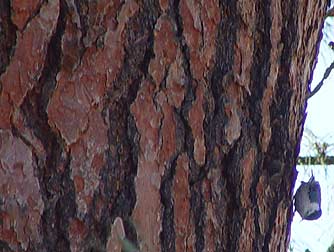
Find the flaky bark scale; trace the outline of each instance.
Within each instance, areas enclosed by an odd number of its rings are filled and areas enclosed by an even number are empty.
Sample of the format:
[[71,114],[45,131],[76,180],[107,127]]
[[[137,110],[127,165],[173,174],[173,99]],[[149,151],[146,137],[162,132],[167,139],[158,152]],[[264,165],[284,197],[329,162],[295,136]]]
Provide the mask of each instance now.
[[189,1],[115,1],[37,0],[31,2],[31,6],[18,5],[16,1],[4,1],[0,6],[1,30],[5,35],[0,34],[0,152],[0,217],[0,247],[10,251],[120,251],[124,238],[145,251],[287,251],[292,213],[292,195],[296,174],[295,168],[304,121],[309,79],[314,65],[320,31],[327,1],[221,1],[215,0]]

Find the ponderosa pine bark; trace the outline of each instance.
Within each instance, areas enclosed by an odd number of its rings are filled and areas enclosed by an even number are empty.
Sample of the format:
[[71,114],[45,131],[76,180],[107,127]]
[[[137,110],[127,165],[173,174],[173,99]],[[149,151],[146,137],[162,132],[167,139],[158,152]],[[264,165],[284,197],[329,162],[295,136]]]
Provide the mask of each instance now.
[[22,1],[0,1],[0,244],[2,251],[122,251],[119,237],[125,237],[145,252],[168,251],[287,251],[292,215],[292,195],[296,174],[296,164],[305,116],[306,100],[327,1],[263,0],[232,1],[204,0],[116,1],[40,0]]

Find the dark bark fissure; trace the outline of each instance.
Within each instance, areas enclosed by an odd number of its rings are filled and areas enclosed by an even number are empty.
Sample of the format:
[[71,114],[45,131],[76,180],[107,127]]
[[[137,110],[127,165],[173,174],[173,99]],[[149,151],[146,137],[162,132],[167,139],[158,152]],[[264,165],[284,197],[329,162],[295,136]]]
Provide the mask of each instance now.
[[193,155],[193,144],[194,142],[190,126],[187,119],[189,111],[192,105],[192,103],[195,99],[195,92],[194,88],[192,84],[193,79],[192,74],[190,68],[190,60],[189,49],[187,45],[183,36],[183,23],[182,18],[179,12],[179,0],[175,0],[171,2],[172,8],[170,8],[170,15],[174,21],[176,25],[176,37],[182,52],[182,66],[184,70],[185,74],[187,78],[185,82],[186,93],[183,101],[181,107],[180,111],[178,111],[178,115],[180,116],[186,130],[185,131],[186,135],[184,137],[185,139],[183,148],[187,153],[188,157],[194,160]]
[[[105,247],[110,230],[110,227],[114,219],[118,216],[127,221],[135,203],[135,193],[133,181],[136,168],[130,155],[136,155],[131,148],[131,139],[128,134],[128,118],[129,114],[127,101],[124,97],[119,99],[105,108],[108,109],[107,115],[109,128],[108,133],[109,148],[106,153],[107,163],[100,171],[101,181],[101,185],[94,194],[93,200],[93,204],[86,216],[87,222],[91,228],[91,233],[86,239],[86,243],[90,245],[85,248],[87,251],[101,247]],[[95,217],[98,213],[96,212],[98,208],[96,207],[97,201],[102,198],[105,203],[101,212],[101,217],[98,221]]]
[[[289,71],[291,67],[291,56],[296,49],[298,38],[295,34],[297,34],[298,26],[296,12],[297,14],[298,4],[293,1],[289,5],[285,2],[282,3],[282,7],[283,13],[291,13],[282,29],[282,35],[284,45],[283,47],[279,74],[277,83],[280,84],[276,90],[277,103],[276,106],[271,106],[270,110],[272,135],[268,151],[268,160],[278,159],[285,167],[291,167],[291,169],[284,169],[284,171],[289,173],[290,177],[294,177],[293,181],[295,181],[296,174],[295,167],[295,159],[294,147],[289,144],[290,141],[289,136],[289,128],[285,125],[289,125],[289,111],[291,99],[293,91],[289,84]],[[274,200],[273,209],[277,209],[278,204],[283,200],[283,195],[289,194],[291,193],[285,191],[290,187],[286,183],[291,182],[283,179],[279,186],[280,193],[276,194],[276,198]],[[274,224],[274,219],[276,215],[276,211],[273,211],[270,217],[269,231],[265,238],[265,242],[264,247],[265,251],[269,251],[269,242]],[[290,204],[292,208],[292,200]],[[265,160],[265,163],[270,163]]]
[[160,196],[161,194],[161,202],[163,206],[162,223],[162,231],[160,234],[162,251],[171,252],[176,250],[175,242],[176,238],[174,220],[175,213],[174,212],[174,204],[172,192],[172,188],[174,183],[175,183],[174,179],[176,171],[177,165],[177,161],[180,155],[184,150],[184,137],[185,135],[184,124],[177,109],[174,109],[175,114],[174,114],[176,122],[176,131],[177,139],[179,139],[178,150],[177,154],[171,159],[169,163],[165,168],[164,174],[161,181]]
[[175,176],[178,154],[165,168],[164,174],[161,181],[160,193],[161,197],[161,202],[163,206],[162,227],[162,232],[160,233],[161,247],[161,252],[171,252],[175,251],[175,240],[174,217],[174,206],[173,202],[171,189],[173,184],[174,175]]
[[[234,170],[229,164],[236,164],[230,159],[233,158],[231,154],[236,150],[236,145],[230,146],[224,141],[225,137],[224,126],[227,121],[224,106],[225,100],[224,95],[226,86],[224,86],[224,77],[232,71],[234,56],[234,47],[236,39],[236,32],[238,27],[237,8],[236,3],[232,1],[220,1],[220,5],[222,16],[219,26],[219,30],[216,41],[217,41],[216,56],[215,61],[216,63],[211,75],[210,82],[210,88],[214,101],[214,108],[211,116],[207,111],[207,125],[204,129],[206,142],[205,142],[208,154],[207,159],[207,165],[214,161],[214,148],[218,147],[219,151],[219,155],[217,163],[221,166],[221,178],[225,188],[224,195],[217,199],[225,202],[226,217],[223,211],[215,213],[222,222],[221,232],[215,237],[216,243],[216,251],[236,251],[236,244],[234,236],[237,237],[240,232],[238,229],[239,225],[235,220],[235,210],[238,209],[237,204],[237,195],[235,190],[234,179],[227,172]],[[230,219],[226,220],[227,215]],[[218,239],[222,241],[220,243]]]
[[[289,71],[291,63],[291,56],[295,50],[297,39],[295,35],[297,32],[296,12],[298,7],[296,3],[286,4],[283,1],[282,8],[284,13],[290,13],[287,23],[283,26],[282,33],[282,41],[284,45],[281,58],[280,71],[279,71],[276,92],[275,98],[276,106],[270,106],[271,129],[272,133],[268,150],[264,158],[264,168],[268,168],[268,175],[271,177],[278,174],[282,177],[285,175],[280,171],[286,166],[290,167],[294,169],[292,150],[292,146],[286,144],[290,141],[288,134],[289,133],[287,125],[289,125],[289,111],[292,92],[289,82]],[[278,186],[278,191],[271,200],[272,211],[270,212],[268,229],[264,238],[263,251],[269,251],[269,244],[272,237],[278,205],[282,201],[288,187],[285,180],[282,179]],[[291,174],[291,170],[287,171]],[[270,38],[269,33],[268,31],[268,37]]]
[[[16,26],[12,23],[11,18],[11,10],[10,1],[8,0],[2,0],[4,1],[0,1],[0,56],[1,54],[0,61],[0,76],[6,69],[9,64],[10,60],[10,58],[13,54],[15,50],[16,38]],[[2,90],[1,84],[0,82],[0,94]]]
[[[74,216],[76,210],[74,192],[74,184],[70,177],[70,155],[65,152],[63,147],[64,145],[60,136],[48,125],[48,117],[46,111],[49,99],[55,87],[56,81],[56,76],[60,68],[61,56],[61,39],[64,32],[67,12],[65,3],[61,0],[60,12],[55,34],[51,38],[47,51],[45,65],[37,85],[27,94],[21,107],[27,125],[33,130],[34,134],[42,143],[46,152],[46,157],[39,157],[34,154],[37,160],[37,175],[41,189],[42,196],[44,204],[44,211],[42,217],[43,248],[49,251],[59,251],[70,250],[69,240],[67,236],[67,228],[69,223],[69,219]],[[64,172],[59,171],[59,166],[64,166]]]
[[8,243],[4,242],[5,241],[0,240],[0,251],[5,252],[14,252],[14,250],[13,250],[9,247]]
[[236,238],[240,236],[242,225],[243,216],[242,212],[242,208],[240,198],[241,189],[240,191],[241,178],[240,169],[238,169],[240,166],[240,159],[241,155],[240,150],[236,143],[230,150],[227,154],[223,160],[223,164],[229,164],[222,167],[226,167],[223,178],[225,179],[226,187],[225,187],[227,195],[226,200],[227,200],[226,213],[225,217],[230,218],[225,222],[228,226],[223,228],[229,231],[225,234],[227,239],[226,248],[232,251],[238,251],[238,244]]
[[[147,43],[147,47],[142,61],[139,65],[139,67],[144,77],[148,78],[148,74],[149,64],[152,58],[154,58],[153,45],[154,38],[153,29],[149,31],[149,33],[147,41],[144,41],[144,43],[146,42]],[[131,94],[135,97],[137,92],[135,94]],[[156,21],[157,20],[154,20],[154,25]]]
[[[82,33],[80,40],[80,61],[86,49],[93,43],[97,47],[99,47],[101,41],[103,43],[101,39],[103,38],[107,28],[102,25],[97,25],[97,20],[101,14],[96,9],[97,1],[81,0],[74,0],[74,3],[77,9],[79,15],[80,21],[80,25],[81,25],[80,29]],[[93,32],[97,32],[94,37],[94,41],[90,41]],[[98,30],[96,30],[97,28],[98,26]],[[116,20],[115,23],[116,25]]]
[[80,41],[81,45],[84,45],[83,40],[87,35],[89,28],[88,16],[89,2],[88,0],[74,0],[74,2],[78,12],[80,20],[81,28],[82,35]]
[[191,217],[194,221],[195,231],[195,247],[196,251],[203,251],[205,242],[204,235],[205,205],[202,193],[202,187],[203,179],[205,176],[205,170],[197,165],[194,159],[194,140],[191,128],[188,122],[188,115],[193,102],[196,98],[195,91],[196,93],[197,84],[195,80],[193,79],[190,67],[190,60],[189,49],[183,35],[183,23],[182,18],[179,12],[179,7],[180,1],[176,0],[172,2],[171,15],[176,23],[176,35],[182,52],[183,62],[183,68],[186,76],[188,77],[185,85],[186,91],[184,99],[181,106],[181,110],[178,114],[183,124],[185,134],[184,135],[185,140],[183,149],[189,158],[189,168],[190,172],[189,177],[190,201],[191,210],[192,212]]
[[[259,174],[264,173],[260,168],[266,169],[271,167],[263,163],[264,156],[260,149],[259,137],[261,130],[262,115],[261,108],[261,102],[263,97],[263,93],[267,84],[267,80],[270,70],[270,59],[271,43],[270,32],[272,24],[271,19],[271,15],[275,15],[270,12],[271,1],[267,0],[267,1],[260,3],[257,9],[259,14],[257,16],[256,25],[257,29],[256,38],[254,45],[253,64],[251,71],[251,81],[250,88],[252,95],[247,100],[249,104],[245,105],[249,108],[249,121],[246,122],[248,131],[251,139],[248,141],[255,143],[258,148],[257,152],[259,153],[254,165],[253,178],[251,189],[251,201],[254,206],[258,205],[257,198],[256,187],[259,181]],[[259,217],[260,213],[258,208],[254,208],[254,216],[255,238],[253,244],[253,249],[257,251],[260,247],[265,250],[269,243],[269,240],[267,236],[271,237],[271,232],[272,226],[267,232],[266,237],[262,237],[259,224]],[[275,218],[276,214],[275,210],[271,212],[271,216]]]
[[[224,128],[227,121],[227,117],[224,110],[224,104],[226,101],[224,97],[225,92],[224,77],[230,73],[232,69],[234,58],[234,47],[236,39],[236,33],[238,26],[237,10],[236,3],[232,1],[225,1],[227,2],[220,1],[220,5],[222,16],[219,26],[219,30],[217,38],[216,56],[215,61],[216,63],[211,75],[210,82],[210,90],[214,99],[214,109],[212,114],[206,113],[207,122],[208,126],[204,128],[206,139],[206,146],[209,154],[213,155],[213,148],[217,145],[226,154],[229,148],[224,136],[225,135]],[[210,155],[207,159],[212,159]]]
[[[224,80],[225,76],[231,73],[234,59],[234,47],[236,39],[236,34],[238,27],[237,7],[235,2],[231,1],[220,1],[220,5],[222,17],[219,27],[220,27],[217,39],[216,57],[215,61],[216,63],[211,75],[210,82],[210,90],[213,96],[214,102],[214,108],[212,112],[207,111],[206,115],[206,126],[204,129],[206,142],[205,142],[208,154],[207,159],[207,165],[214,162],[214,149],[217,145],[219,149],[219,159],[217,163],[222,166],[221,171],[222,181],[225,185],[225,192],[219,200],[225,201],[226,213],[225,217],[223,211],[215,213],[224,224],[221,234],[216,234],[216,251],[237,251],[237,244],[235,238],[239,236],[241,229],[240,217],[241,213],[237,210],[240,209],[239,191],[238,186],[241,183],[237,181],[241,174],[234,173],[239,171],[238,166],[238,149],[239,143],[237,142],[230,146],[224,141],[225,137],[224,126],[227,121],[227,117],[224,104],[226,103],[224,96],[226,88]],[[218,243],[218,239],[223,241]],[[228,216],[228,220],[224,219]]]
[[106,120],[109,128],[108,133],[108,139],[109,147],[106,154],[107,158],[107,163],[100,173],[103,186],[94,196],[94,201],[100,196],[110,203],[104,206],[101,220],[93,225],[97,235],[94,239],[100,238],[102,244],[106,244],[109,233],[111,224],[117,216],[122,217],[127,239],[138,245],[136,227],[132,224],[131,216],[136,200],[135,186],[134,181],[137,171],[139,148],[139,139],[134,119],[130,112],[130,106],[136,98],[137,94],[142,78],[148,74],[149,63],[153,56],[153,31],[157,18],[158,8],[154,5],[145,2],[139,14],[131,19],[126,32],[127,41],[123,66],[118,78],[107,92],[107,96],[104,102],[103,116]]
[[[187,78],[185,82],[185,88],[186,90],[184,100],[182,101],[181,108],[177,110],[177,114],[180,118],[183,124],[184,129],[184,138],[183,145],[182,149],[186,152],[188,157],[194,162],[193,149],[194,141],[191,128],[187,120],[189,111],[192,106],[192,103],[195,99],[195,92],[194,88],[192,84],[193,79],[192,74],[190,68],[190,62],[189,49],[187,45],[183,36],[183,25],[182,18],[179,12],[179,0],[175,0],[171,2],[170,15],[173,19],[176,25],[176,36],[180,47],[182,52],[182,66],[184,70],[185,74]],[[194,180],[196,179],[192,179],[192,175],[190,175],[190,181]]]
[[193,212],[193,215],[190,217],[194,219],[195,231],[196,239],[195,242],[195,247],[196,251],[203,251],[205,243],[204,234],[204,227],[205,209],[205,205],[202,193],[202,181],[201,183],[197,183],[192,186],[190,186],[190,205]]

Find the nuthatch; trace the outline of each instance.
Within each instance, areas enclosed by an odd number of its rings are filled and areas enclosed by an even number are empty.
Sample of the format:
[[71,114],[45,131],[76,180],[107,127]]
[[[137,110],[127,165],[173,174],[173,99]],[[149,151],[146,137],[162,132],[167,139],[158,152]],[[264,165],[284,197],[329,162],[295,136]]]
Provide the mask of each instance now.
[[295,204],[295,210],[299,213],[303,220],[314,220],[319,219],[322,213],[321,206],[321,190],[320,185],[315,179],[312,171],[312,175],[308,182],[304,182],[302,181],[300,186],[297,191],[294,197],[295,199],[294,206]]

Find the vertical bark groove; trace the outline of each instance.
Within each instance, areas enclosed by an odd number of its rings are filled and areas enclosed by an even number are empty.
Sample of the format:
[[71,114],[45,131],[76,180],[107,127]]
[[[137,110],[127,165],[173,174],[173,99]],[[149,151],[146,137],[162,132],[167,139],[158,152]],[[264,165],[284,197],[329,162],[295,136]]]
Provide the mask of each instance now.
[[[261,128],[261,115],[260,102],[263,97],[264,88],[258,88],[259,85],[265,85],[269,76],[270,66],[270,52],[271,46],[270,41],[270,32],[272,24],[271,19],[272,15],[275,14],[270,12],[271,1],[266,1],[258,5],[258,13],[256,21],[257,37],[254,48],[253,61],[259,63],[253,66],[251,72],[251,86],[252,94],[249,98],[250,117],[252,128],[250,131],[254,136],[254,140],[258,144],[260,139],[256,137],[260,134]],[[253,247],[255,250],[260,248],[265,250],[267,240],[263,241],[267,238],[267,234],[272,235],[266,232],[266,238],[264,238],[259,225],[260,220],[259,217],[260,213],[257,207],[255,208],[254,215],[254,224],[256,232],[256,237],[253,243]],[[264,154],[259,155],[258,161],[259,166],[255,166],[255,170],[263,165],[263,169],[269,169],[270,165],[268,166],[263,163],[263,158]],[[255,205],[259,204],[255,190],[253,190],[253,202]],[[259,177],[254,176],[253,189],[259,182]],[[261,174],[263,171],[259,170],[257,174]]]
[[[153,33],[152,31],[157,19],[157,10],[156,6],[145,2],[139,14],[131,19],[128,24],[128,28],[126,34],[128,43],[125,48],[126,55],[123,67],[118,78],[107,92],[108,95],[105,101],[105,117],[108,118],[109,132],[109,149],[107,152],[108,161],[106,167],[100,172],[104,182],[104,196],[111,204],[105,209],[105,213],[97,227],[104,226],[106,232],[104,234],[105,240],[109,235],[110,231],[108,228],[114,219],[118,216],[124,220],[126,236],[128,239],[138,245],[138,234],[137,228],[134,224],[131,216],[136,202],[136,198],[134,181],[137,170],[139,147],[138,131],[135,127],[134,117],[130,112],[130,106],[134,101],[137,95],[141,80],[147,75],[149,63],[153,56]],[[106,240],[102,241],[105,245]]]
[[[16,29],[10,18],[11,14],[11,9],[10,2],[11,1],[7,0],[5,1],[1,1],[0,4],[0,56],[1,54],[0,61],[0,75],[4,72],[9,63],[11,57],[13,53],[15,42],[16,44]],[[2,88],[2,87],[0,82],[0,93]]]
[[[199,168],[194,159],[194,138],[188,120],[189,116],[188,115],[192,105],[196,98],[195,95],[196,87],[191,83],[195,81],[192,75],[190,64],[189,48],[185,40],[183,32],[184,30],[182,17],[180,13],[180,0],[174,0],[173,2],[172,15],[176,24],[176,33],[180,47],[181,47],[183,63],[182,68],[183,66],[187,78],[185,87],[186,91],[184,99],[182,103],[180,117],[186,132],[184,136],[185,139],[183,148],[190,160],[189,165],[190,175],[189,179],[190,199],[191,211],[190,215],[194,220],[195,246],[193,251],[203,251],[204,245],[204,232],[203,228],[204,224],[204,207],[203,198],[201,192],[202,185],[201,178],[203,178],[199,172],[203,171]],[[191,249],[191,244],[187,244],[186,249],[190,247]]]
[[[31,250],[50,250],[57,251],[70,250],[69,239],[67,235],[67,230],[69,223],[69,218],[73,217],[75,213],[74,196],[74,186],[69,174],[70,155],[66,153],[63,147],[64,143],[56,132],[52,129],[48,123],[48,116],[46,111],[49,100],[56,85],[56,76],[60,68],[62,58],[60,44],[64,32],[67,13],[65,1],[61,1],[61,5],[60,12],[55,33],[51,38],[47,51],[44,68],[38,83],[27,95],[22,105],[22,110],[26,123],[33,131],[35,135],[42,143],[46,152],[44,156],[40,156],[39,153],[35,154],[38,166],[37,171],[45,208],[42,217],[43,244],[40,248],[36,247]],[[64,173],[59,171],[59,166],[63,166]]]
[[177,157],[166,167],[165,172],[162,178],[160,190],[161,197],[161,201],[163,206],[162,215],[162,229],[160,234],[161,244],[161,251],[166,252],[171,252],[175,251],[175,233],[174,220],[173,222],[174,216],[174,211],[172,195],[172,191],[171,190],[173,181],[175,174]]
[[[273,176],[277,173],[281,173],[280,170],[284,167],[279,167],[278,171],[268,167],[275,167],[275,161],[280,163],[279,166],[294,167],[295,164],[293,152],[295,151],[293,147],[286,144],[289,140],[288,131],[284,129],[282,132],[282,127],[289,124],[287,115],[289,114],[288,107],[284,104],[289,104],[292,92],[291,87],[289,84],[289,73],[291,65],[291,56],[296,48],[297,38],[296,40],[297,28],[297,16],[293,13],[297,13],[298,8],[298,4],[292,1],[290,5],[286,2],[282,2],[282,9],[283,13],[289,9],[290,14],[287,20],[286,26],[283,25],[282,32],[282,38],[284,38],[280,69],[277,79],[277,82],[281,84],[277,90],[277,106],[271,106],[270,111],[272,134],[271,142],[269,146],[267,154],[264,158],[264,166],[270,168],[269,169],[269,176]],[[270,251],[270,245],[273,233],[274,226],[279,204],[283,200],[281,195],[277,195],[273,200],[273,204],[274,210],[270,216],[268,232],[265,237],[263,248],[264,251]],[[288,184],[291,179],[283,179],[279,186],[279,189],[283,195],[288,193],[292,197],[291,192],[287,193]],[[295,169],[289,169],[284,171],[284,177],[293,177],[292,174],[296,173]],[[292,218],[292,205],[289,205],[290,212],[287,218]],[[286,237],[285,244],[289,242]],[[304,112],[306,108],[304,104]],[[277,248],[282,250],[285,248]]]

